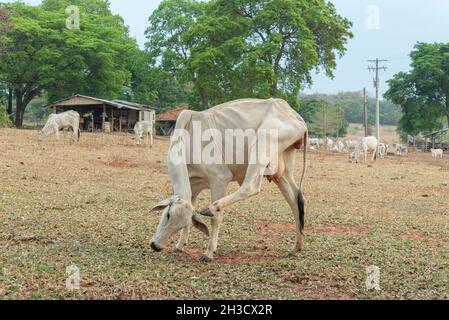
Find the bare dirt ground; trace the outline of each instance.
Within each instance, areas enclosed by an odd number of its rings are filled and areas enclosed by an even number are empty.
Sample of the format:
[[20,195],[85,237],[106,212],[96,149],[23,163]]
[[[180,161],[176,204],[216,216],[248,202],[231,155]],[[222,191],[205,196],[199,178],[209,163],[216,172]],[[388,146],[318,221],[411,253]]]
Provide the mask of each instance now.
[[[197,298],[214,299],[449,299],[449,154],[444,160],[433,160],[429,154],[412,153],[404,157],[390,157],[371,164],[350,164],[346,154],[311,153],[305,190],[307,204],[305,249],[298,258],[286,258],[294,239],[293,217],[276,186],[265,181],[262,194],[229,208],[226,212],[215,262],[205,265],[197,262],[208,240],[194,230],[186,253],[163,252],[158,254],[150,251],[148,244],[159,220],[159,215],[148,211],[152,206],[169,195],[171,189],[166,166],[168,140],[156,139],[154,149],[133,146],[130,137],[83,133],[80,144],[70,144],[68,137],[60,142],[49,141],[37,143],[36,132],[1,129],[0,138],[0,298],[101,299],[140,299]],[[81,289],[73,291],[66,289],[67,267],[73,264],[80,269]],[[367,266],[380,267],[380,290],[366,290]],[[209,196],[206,192],[200,199],[199,208],[208,206]],[[297,173],[301,172],[301,156],[298,152]]]

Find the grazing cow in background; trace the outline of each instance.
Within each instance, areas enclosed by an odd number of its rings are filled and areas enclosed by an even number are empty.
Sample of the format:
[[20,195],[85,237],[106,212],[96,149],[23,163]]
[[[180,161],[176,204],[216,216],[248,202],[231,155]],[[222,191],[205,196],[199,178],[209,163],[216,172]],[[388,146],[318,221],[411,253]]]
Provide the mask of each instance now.
[[[206,253],[200,258],[200,262],[210,262],[217,249],[218,236],[223,217],[223,212],[226,207],[260,193],[264,175],[270,181],[275,182],[292,210],[296,224],[296,240],[290,255],[296,255],[303,249],[305,204],[302,192],[302,187],[305,175],[308,133],[306,124],[302,117],[291,108],[285,100],[277,99],[262,100],[258,99],[243,99],[226,103],[201,112],[188,110],[181,113],[176,124],[176,129],[169,149],[168,170],[172,183],[174,195],[156,205],[152,210],[164,210],[155,235],[150,241],[150,247],[156,251],[160,251],[168,245],[171,236],[182,230],[176,249],[182,251],[188,240],[191,224],[210,237]],[[195,210],[195,201],[203,189],[211,189],[212,204],[200,214],[211,218],[211,234]],[[259,132],[277,132],[276,145],[269,143],[269,148],[275,152],[265,159],[247,160],[253,157],[260,144],[266,142],[267,138],[259,137]],[[206,152],[212,143],[219,150],[216,164],[207,164],[202,161],[173,161],[180,153],[184,158],[193,159],[199,151]],[[226,132],[234,133],[234,137],[238,138],[235,133],[245,131],[256,132],[257,136],[249,142],[229,144],[222,140]],[[302,147],[304,148],[304,166],[299,187],[294,178],[294,164],[296,152]],[[211,140],[198,142],[200,150],[195,153],[191,146],[198,138],[194,137],[197,127],[201,127],[197,135],[202,136],[210,130]],[[229,184],[234,181],[241,186],[236,192],[226,195]],[[241,161],[234,161],[234,156],[242,157]],[[186,137],[178,136],[182,132]],[[224,164],[222,159],[227,159]],[[267,174],[267,168],[271,169]]]
[[80,116],[78,112],[71,110],[66,112],[58,114],[52,114],[50,115],[46,124],[43,129],[39,133],[39,139],[40,141],[49,136],[55,134],[58,141],[60,140],[59,131],[65,129],[73,129],[73,134],[72,138],[76,141],[79,141],[80,135]]
[[431,149],[431,153],[433,158],[435,159],[440,158],[442,159],[443,157],[443,150],[441,149]]
[[357,145],[357,140],[347,140],[349,141],[345,141],[345,144],[348,151],[351,151],[355,149]]
[[352,163],[355,159],[356,163],[358,163],[358,159],[362,153],[364,154],[365,162],[366,164],[368,152],[373,152],[373,160],[374,162],[377,158],[377,154],[378,142],[377,138],[373,137],[374,136],[370,136],[368,137],[364,137],[359,139],[356,147],[354,152],[351,153],[350,158]]
[[343,151],[345,147],[344,143],[340,141],[338,141],[332,146],[330,151],[337,153],[339,153],[343,152]]
[[146,137],[146,145],[148,145],[148,139],[150,143],[151,148],[152,147],[154,142],[153,133],[153,122],[149,121],[140,121],[135,124],[134,129],[136,144],[139,145],[144,136]]
[[377,155],[378,157],[383,159],[386,156],[388,148],[388,145],[383,143],[379,143],[378,148],[378,155]]
[[325,143],[326,151],[331,151],[332,148],[334,144],[334,141],[331,139],[327,137],[325,140]]
[[395,144],[392,146],[396,147],[396,155],[400,156],[404,156],[403,155],[408,153],[408,147],[406,145],[400,144]]
[[318,140],[320,149],[322,146],[324,146],[325,142],[325,140],[321,138],[319,139]]
[[308,144],[312,149],[312,147],[316,148],[313,150],[315,150],[321,147],[322,143],[321,139],[315,138],[309,138],[308,143]]
[[337,144],[335,144],[339,153],[343,152],[344,148],[345,148],[345,144],[341,141],[340,140],[335,143]]

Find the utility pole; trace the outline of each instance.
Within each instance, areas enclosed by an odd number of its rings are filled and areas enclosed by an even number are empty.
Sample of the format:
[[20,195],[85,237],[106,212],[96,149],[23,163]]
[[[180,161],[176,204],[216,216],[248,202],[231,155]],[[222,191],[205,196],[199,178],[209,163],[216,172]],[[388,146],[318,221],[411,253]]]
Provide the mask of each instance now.
[[379,68],[379,64],[382,62],[386,62],[389,60],[382,60],[377,58],[374,60],[368,60],[369,63],[374,63],[374,66],[370,66],[368,69],[371,71],[375,71],[375,78],[374,83],[376,90],[376,137],[380,142],[380,85],[379,74],[379,70],[386,70],[386,66],[380,67]]
[[369,134],[368,125],[368,106],[367,99],[366,88],[363,89],[364,105],[364,120],[365,136],[366,138]]
[[325,139],[327,135],[327,120],[325,108],[325,104],[323,103],[322,109],[323,115],[323,139]]

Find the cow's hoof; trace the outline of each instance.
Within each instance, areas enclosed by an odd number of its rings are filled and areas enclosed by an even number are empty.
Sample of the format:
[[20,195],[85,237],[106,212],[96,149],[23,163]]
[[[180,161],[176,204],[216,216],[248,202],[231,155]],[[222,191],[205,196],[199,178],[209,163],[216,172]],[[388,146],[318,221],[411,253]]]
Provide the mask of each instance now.
[[214,260],[206,255],[202,255],[199,259],[199,262],[204,263],[209,263],[213,261]]

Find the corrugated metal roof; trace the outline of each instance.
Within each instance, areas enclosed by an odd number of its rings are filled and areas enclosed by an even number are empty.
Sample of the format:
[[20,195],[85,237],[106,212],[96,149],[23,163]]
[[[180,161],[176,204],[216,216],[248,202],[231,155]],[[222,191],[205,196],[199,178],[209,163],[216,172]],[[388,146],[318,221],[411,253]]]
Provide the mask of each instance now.
[[151,106],[147,105],[144,105],[132,102],[120,100],[113,100],[113,102],[114,102],[128,106],[132,107],[141,108],[145,108],[153,110],[155,110],[155,108]]
[[[119,109],[129,109],[141,111],[150,111],[155,110],[154,108],[136,103],[119,100],[117,100],[111,101],[93,97],[82,95],[77,94],[77,95],[60,100],[50,105],[47,106],[49,107],[60,106],[59,104],[74,98],[79,97],[92,100],[98,102],[104,103],[106,105],[115,107]],[[68,106],[66,103],[64,106]],[[75,105],[77,104],[72,104]]]

